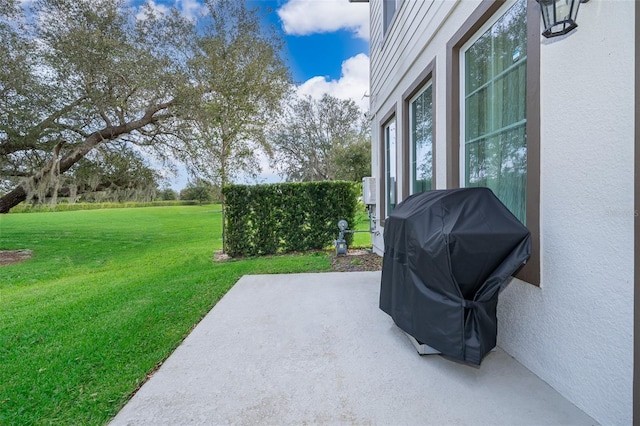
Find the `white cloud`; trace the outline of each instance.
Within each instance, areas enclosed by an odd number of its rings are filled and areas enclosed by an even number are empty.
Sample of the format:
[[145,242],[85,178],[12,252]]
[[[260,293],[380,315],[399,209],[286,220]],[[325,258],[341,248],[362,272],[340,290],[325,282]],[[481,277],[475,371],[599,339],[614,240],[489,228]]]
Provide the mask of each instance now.
[[[199,0],[175,0],[174,5],[184,17],[190,20],[196,20],[208,13],[207,7]],[[168,15],[171,8],[163,4],[156,3],[154,0],[147,0],[146,4],[148,5],[152,14],[157,17]],[[142,5],[141,5],[138,12],[135,16],[137,20],[142,20],[146,19],[146,11]]]
[[181,11],[182,15],[191,20],[195,20],[207,14],[208,12],[207,7],[201,2],[197,0],[176,0],[175,4],[177,8]]
[[147,14],[150,13],[155,17],[161,17],[166,15],[169,13],[169,9],[166,5],[156,3],[152,0],[148,0],[146,3],[148,9],[141,5],[139,12],[135,16],[136,20],[143,21],[147,19]]
[[333,32],[343,29],[352,30],[359,38],[369,40],[369,3],[351,3],[347,0],[288,0],[290,1],[280,8],[277,12],[283,23],[284,30],[287,34],[298,35],[307,35],[317,33]]
[[341,77],[337,80],[329,80],[325,77],[317,76],[310,79],[298,86],[297,91],[299,95],[309,95],[315,98],[319,98],[326,93],[332,96],[342,99],[353,99],[359,107],[365,111],[369,111],[369,97],[364,96],[369,90],[369,58],[365,53],[361,53],[346,60],[342,63]]

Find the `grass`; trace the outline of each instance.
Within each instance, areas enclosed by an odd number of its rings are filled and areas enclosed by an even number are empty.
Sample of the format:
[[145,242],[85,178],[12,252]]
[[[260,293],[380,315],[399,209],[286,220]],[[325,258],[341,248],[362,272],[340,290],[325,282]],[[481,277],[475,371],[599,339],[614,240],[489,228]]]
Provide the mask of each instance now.
[[[322,253],[255,258],[219,263],[212,262],[213,252],[221,248],[221,221],[220,206],[173,206],[157,207],[1,215],[0,220],[0,249],[32,249],[34,257],[30,261],[0,268],[0,424],[104,424],[115,415],[150,372],[171,353],[197,323],[243,274],[286,273],[329,270],[329,257]],[[355,245],[367,245],[368,233],[356,234]],[[367,228],[367,222],[358,224],[358,228]]]
[[351,247],[367,248],[371,247],[371,234],[363,231],[370,231],[370,224],[368,214],[363,208],[359,209],[356,215],[356,222],[354,227],[351,223],[349,227],[359,232],[353,233],[353,241]]

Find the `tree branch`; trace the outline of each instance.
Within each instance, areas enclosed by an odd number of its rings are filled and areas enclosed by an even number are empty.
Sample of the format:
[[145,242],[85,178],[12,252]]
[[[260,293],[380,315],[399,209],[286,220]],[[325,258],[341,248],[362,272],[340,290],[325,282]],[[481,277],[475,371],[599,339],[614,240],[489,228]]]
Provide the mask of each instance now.
[[116,126],[109,126],[90,134],[81,145],[72,150],[58,161],[50,161],[39,171],[30,177],[27,184],[20,184],[10,192],[0,198],[0,213],[8,213],[10,209],[26,199],[27,194],[25,188],[31,186],[35,186],[51,171],[53,167],[57,167],[56,173],[62,174],[68,170],[94,148],[107,141],[116,139],[124,134],[128,134],[158,121],[173,116],[169,113],[156,115],[156,113],[165,110],[174,105],[175,99],[150,106],[140,118],[131,122]]
[[38,135],[48,128],[52,127],[54,125],[61,125],[54,122],[56,121],[74,108],[82,103],[87,98],[81,97],[66,106],[55,112],[34,126],[20,139],[24,140],[20,142],[10,141],[12,140],[3,141],[0,145],[0,156],[5,156],[20,151],[31,149],[36,149],[37,145],[29,140],[36,140]]

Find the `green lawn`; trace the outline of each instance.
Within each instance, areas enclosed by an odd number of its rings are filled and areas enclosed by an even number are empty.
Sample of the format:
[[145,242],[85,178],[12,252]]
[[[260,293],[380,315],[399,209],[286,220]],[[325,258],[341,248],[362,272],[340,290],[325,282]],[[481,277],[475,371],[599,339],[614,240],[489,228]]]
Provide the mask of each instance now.
[[[329,257],[323,253],[257,258],[219,263],[212,262],[212,253],[222,247],[220,206],[178,206],[0,215],[0,249],[32,249],[34,254],[33,260],[19,264],[0,267],[0,424],[103,424],[116,414],[149,372],[172,352],[193,327],[243,274],[285,273],[329,270]],[[356,234],[355,245],[368,245],[369,234]],[[360,222],[357,229],[367,229],[368,223]]]
[[367,212],[363,209],[357,211],[356,217],[356,221],[355,225],[349,224],[349,228],[359,232],[353,233],[354,237],[352,245],[354,247],[358,247],[371,248],[371,235],[368,231],[370,230],[370,225],[369,218]]

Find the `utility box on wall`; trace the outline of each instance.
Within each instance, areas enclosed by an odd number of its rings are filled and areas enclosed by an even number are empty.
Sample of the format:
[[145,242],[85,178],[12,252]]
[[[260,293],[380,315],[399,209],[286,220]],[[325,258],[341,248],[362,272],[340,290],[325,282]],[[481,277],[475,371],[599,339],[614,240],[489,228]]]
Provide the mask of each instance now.
[[375,177],[364,177],[362,181],[363,200],[363,204],[368,205],[376,205],[376,181]]

